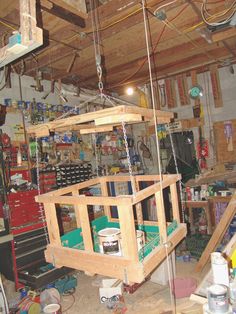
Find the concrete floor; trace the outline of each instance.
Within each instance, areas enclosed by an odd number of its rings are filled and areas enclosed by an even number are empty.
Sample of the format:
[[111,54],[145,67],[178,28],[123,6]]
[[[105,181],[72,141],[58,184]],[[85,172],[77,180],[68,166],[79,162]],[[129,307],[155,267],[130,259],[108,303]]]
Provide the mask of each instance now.
[[[124,294],[124,300],[127,311],[125,312],[116,312],[107,308],[106,305],[100,303],[99,298],[99,285],[103,277],[99,276],[90,277],[79,271],[78,276],[78,286],[73,296],[63,296],[62,303],[62,309],[63,313],[72,314],[78,313],[85,314],[93,314],[122,313],[137,314],[146,313],[144,314],[173,313],[194,313],[198,314],[202,313],[201,307],[195,304],[187,298],[180,299],[176,299],[176,312],[172,311],[169,287],[156,284],[150,281],[145,282],[134,294]],[[199,283],[207,271],[207,267],[204,272],[200,274],[195,273],[194,270],[195,262],[176,262],[176,277],[194,277]],[[191,309],[195,309],[195,311],[190,311]]]

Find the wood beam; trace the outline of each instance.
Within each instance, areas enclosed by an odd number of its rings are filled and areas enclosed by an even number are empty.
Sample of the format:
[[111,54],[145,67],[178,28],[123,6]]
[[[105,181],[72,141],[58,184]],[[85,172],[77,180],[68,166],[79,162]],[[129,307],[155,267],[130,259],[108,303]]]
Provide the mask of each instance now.
[[236,29],[234,26],[233,28],[229,28],[221,31],[216,32],[212,34],[212,40],[213,42],[217,42],[231,38],[236,36]]
[[41,2],[41,9],[47,12],[52,15],[64,20],[72,24],[80,27],[83,28],[85,27],[85,23],[84,16],[80,16],[82,15],[80,13],[76,14],[78,12],[76,11],[72,12],[72,11],[62,7],[63,6],[59,6],[58,3],[54,3],[44,0],[45,1]]
[[83,18],[88,18],[87,11],[85,0],[50,0],[54,5],[59,6],[65,10],[70,11],[70,12],[79,16]]

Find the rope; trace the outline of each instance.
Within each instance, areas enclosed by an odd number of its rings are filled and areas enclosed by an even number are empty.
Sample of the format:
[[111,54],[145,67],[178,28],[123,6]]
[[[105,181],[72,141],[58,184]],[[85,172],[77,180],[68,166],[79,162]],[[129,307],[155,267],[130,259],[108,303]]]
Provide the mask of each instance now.
[[147,21],[145,5],[145,0],[142,0],[143,15],[144,19],[144,24],[145,36],[147,53],[148,59],[149,75],[150,79],[151,95],[151,99],[153,107],[153,112],[155,129],[156,145],[158,161],[158,165],[160,177],[161,197],[162,206],[164,207],[162,189],[163,189],[161,161],[160,152],[160,146],[158,137],[157,120],[155,107],[155,100],[153,84],[152,73],[151,65],[150,52],[148,36],[147,27]]
[[[176,313],[176,301],[173,295],[174,291],[173,272],[173,268],[171,267],[172,261],[172,259],[170,262],[170,257],[168,253],[168,243],[165,243],[165,251],[167,263],[167,267],[168,277],[169,285],[170,299],[173,310],[174,308],[174,313]],[[172,268],[172,272],[171,270]]]
[[[159,172],[160,178],[160,184],[161,192],[160,190],[161,204],[162,207],[164,210],[163,192],[162,171],[161,164],[160,150],[160,146],[158,137],[157,132],[157,120],[155,106],[155,101],[153,84],[152,73],[149,43],[147,27],[147,20],[145,4],[145,0],[142,0],[142,4],[144,23],[145,37],[148,61],[149,73],[150,80],[151,94],[151,98],[153,106],[154,123],[155,127],[156,145],[158,161]],[[170,291],[171,306],[174,312],[175,314],[176,312],[176,306],[174,301],[173,298],[171,287],[171,277],[169,263],[169,259],[168,255],[167,244],[164,244],[166,250],[166,254],[168,269],[168,275],[170,286],[169,292]],[[161,241],[161,236],[160,239]]]

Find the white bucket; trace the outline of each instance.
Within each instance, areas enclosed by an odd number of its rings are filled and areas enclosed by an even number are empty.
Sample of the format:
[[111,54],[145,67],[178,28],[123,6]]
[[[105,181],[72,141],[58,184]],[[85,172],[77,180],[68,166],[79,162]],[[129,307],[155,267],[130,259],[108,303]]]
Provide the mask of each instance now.
[[116,228],[107,228],[100,230],[98,233],[99,238],[99,242],[100,252],[104,254],[113,255],[121,255],[120,238],[120,229]]
[[61,314],[60,305],[58,304],[50,304],[46,306],[45,306],[43,310],[43,313],[50,314]]

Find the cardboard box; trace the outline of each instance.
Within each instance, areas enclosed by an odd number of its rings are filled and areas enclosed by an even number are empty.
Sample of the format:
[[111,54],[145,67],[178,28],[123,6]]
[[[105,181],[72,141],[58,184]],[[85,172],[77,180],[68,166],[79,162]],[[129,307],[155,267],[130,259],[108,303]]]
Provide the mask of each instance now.
[[116,299],[117,301],[117,296],[119,296],[123,294],[123,282],[119,280],[115,279],[106,279],[102,280],[102,286],[103,287],[99,288],[99,292],[100,302],[103,303],[107,301],[112,300],[113,297],[115,302]]

